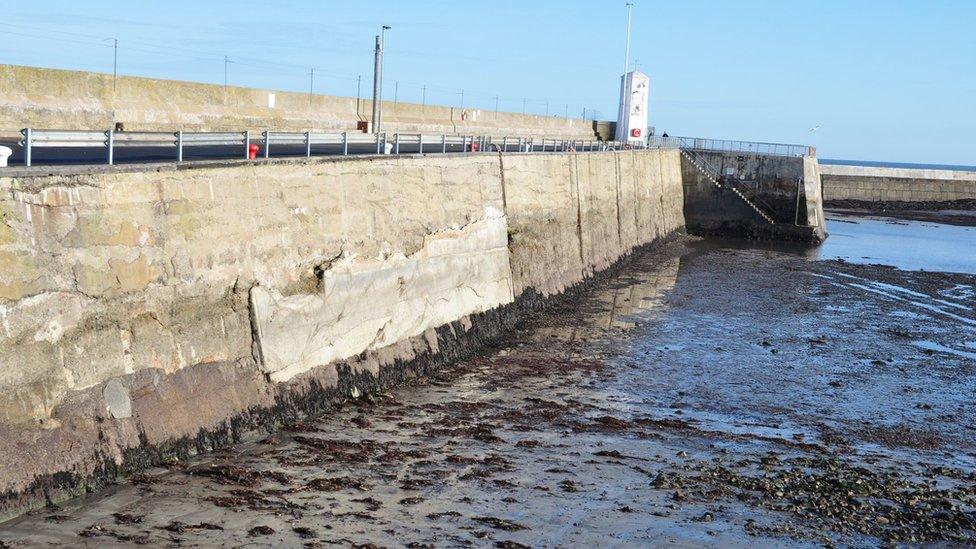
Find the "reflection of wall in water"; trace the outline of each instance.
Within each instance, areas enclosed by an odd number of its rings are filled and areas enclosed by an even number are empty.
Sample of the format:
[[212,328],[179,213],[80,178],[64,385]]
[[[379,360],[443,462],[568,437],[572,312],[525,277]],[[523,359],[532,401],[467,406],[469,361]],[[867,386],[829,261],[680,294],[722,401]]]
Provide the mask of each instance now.
[[556,339],[562,341],[571,341],[598,336],[606,329],[630,330],[639,323],[656,318],[665,305],[664,297],[676,285],[680,262],[678,258],[670,258],[655,264],[640,262],[634,264],[604,287],[594,290],[577,308],[581,313],[580,317],[573,318],[564,326],[551,326],[538,330],[539,339]]

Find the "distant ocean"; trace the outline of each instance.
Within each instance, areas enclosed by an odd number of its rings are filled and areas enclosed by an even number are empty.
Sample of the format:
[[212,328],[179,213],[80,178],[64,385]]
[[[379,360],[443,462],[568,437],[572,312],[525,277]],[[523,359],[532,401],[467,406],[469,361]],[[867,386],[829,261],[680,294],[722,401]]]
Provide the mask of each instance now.
[[921,169],[933,169],[963,171],[976,171],[976,166],[954,165],[930,164],[899,163],[895,162],[871,161],[851,160],[829,159],[820,158],[819,164],[876,167],[900,168]]

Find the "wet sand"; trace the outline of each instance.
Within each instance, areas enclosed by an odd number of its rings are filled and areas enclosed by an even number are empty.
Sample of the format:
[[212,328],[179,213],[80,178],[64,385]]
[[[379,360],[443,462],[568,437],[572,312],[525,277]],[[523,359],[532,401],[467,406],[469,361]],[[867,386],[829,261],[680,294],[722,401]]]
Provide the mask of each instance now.
[[449,546],[810,546],[934,541],[945,546],[976,543],[976,281],[972,274],[906,271],[884,266],[819,259],[796,249],[754,249],[686,237],[639,255],[620,273],[577,302],[566,301],[525,321],[502,348],[390,393],[352,401],[327,415],[196,460],[146,472],[103,492],[0,525],[0,542],[11,546],[76,545],[445,547]]

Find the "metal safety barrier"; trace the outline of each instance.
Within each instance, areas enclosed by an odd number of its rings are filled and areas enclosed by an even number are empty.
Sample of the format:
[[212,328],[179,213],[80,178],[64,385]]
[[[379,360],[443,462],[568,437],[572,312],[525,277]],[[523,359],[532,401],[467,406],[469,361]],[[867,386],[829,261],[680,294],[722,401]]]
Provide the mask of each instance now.
[[688,137],[669,137],[668,139],[675,140],[679,148],[703,151],[728,152],[740,152],[771,156],[782,156],[799,157],[816,155],[816,149],[811,146],[795,144],[775,143]]
[[262,157],[287,156],[393,154],[407,154],[511,152],[588,152],[654,148],[677,148],[680,144],[678,140],[666,138],[650,138],[646,141],[625,143],[617,141],[552,139],[547,137],[390,133],[368,134],[357,132],[330,133],[265,131],[253,136],[249,131],[229,132],[175,132],[50,130],[29,128],[22,130],[19,144],[23,149],[24,166],[34,165],[34,150],[46,148],[89,148],[104,149],[106,164],[115,164],[116,149],[137,148],[172,149],[172,158],[183,163],[186,150],[198,147],[217,147],[240,150],[237,154],[209,151],[211,157],[233,157],[254,158],[259,152]]

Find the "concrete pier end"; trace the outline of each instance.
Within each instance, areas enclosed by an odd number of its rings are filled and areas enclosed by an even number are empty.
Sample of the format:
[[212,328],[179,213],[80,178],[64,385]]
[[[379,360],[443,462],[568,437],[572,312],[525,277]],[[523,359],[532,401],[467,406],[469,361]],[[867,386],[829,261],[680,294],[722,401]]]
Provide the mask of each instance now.
[[[685,215],[689,233],[705,236],[736,236],[750,238],[778,240],[791,240],[818,244],[827,237],[821,192],[820,167],[815,156],[784,156],[737,152],[698,151],[693,155],[682,155],[682,175],[685,197]],[[718,172],[718,177],[712,176],[700,167],[703,162]]]

